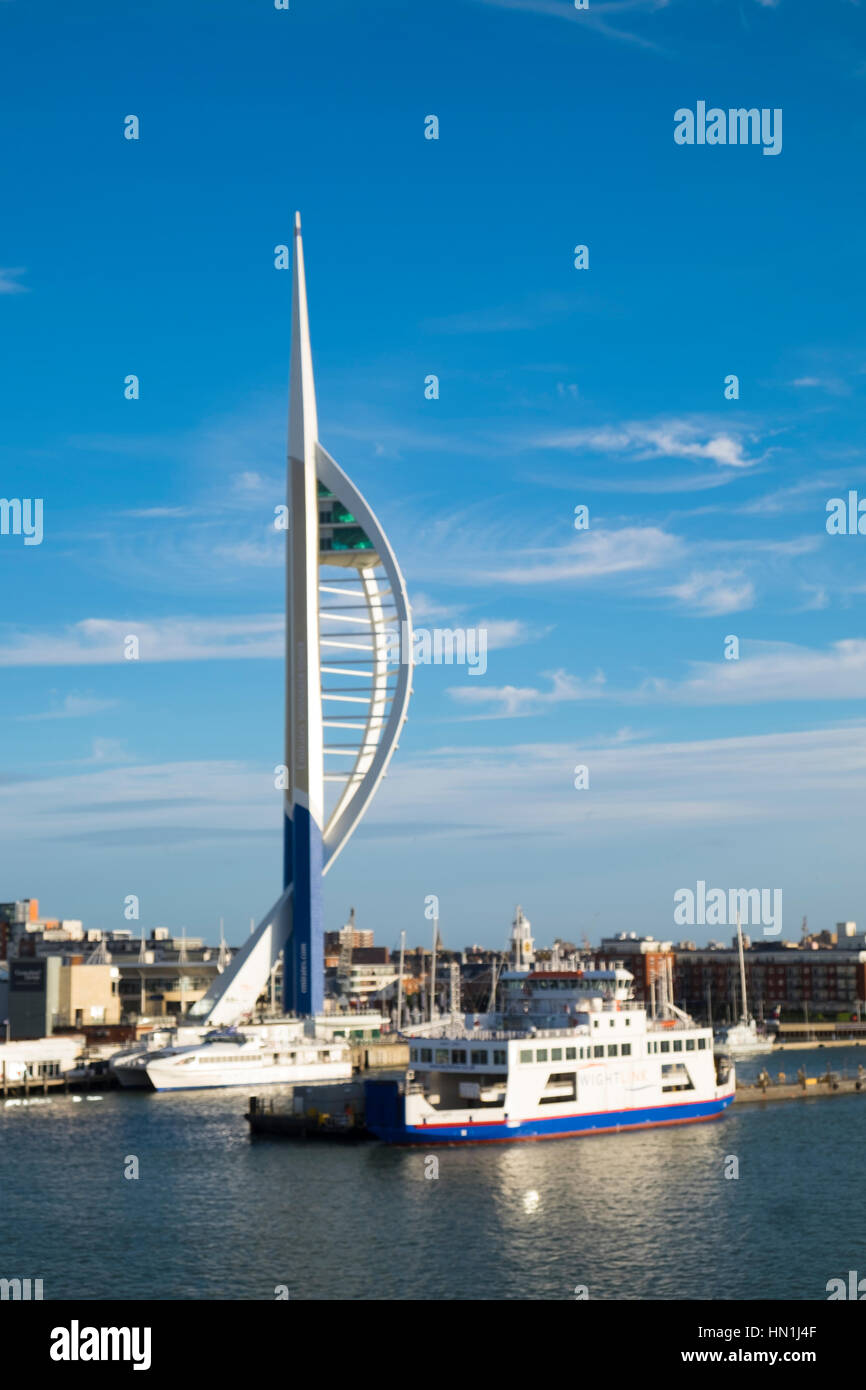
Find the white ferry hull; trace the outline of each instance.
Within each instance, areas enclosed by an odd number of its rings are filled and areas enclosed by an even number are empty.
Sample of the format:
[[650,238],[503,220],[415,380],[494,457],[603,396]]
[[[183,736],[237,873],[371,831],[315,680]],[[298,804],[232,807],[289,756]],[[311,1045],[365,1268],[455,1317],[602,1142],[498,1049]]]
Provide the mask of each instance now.
[[637,1108],[553,1116],[536,1116],[526,1119],[471,1119],[451,1116],[418,1125],[405,1122],[404,1098],[395,1091],[391,1094],[382,1093],[376,1098],[376,1090],[390,1083],[366,1083],[367,1127],[385,1142],[396,1144],[443,1144],[493,1142],[509,1142],[582,1137],[656,1127],[702,1122],[719,1119],[733,1101],[733,1090],[710,1099],[673,1102]]

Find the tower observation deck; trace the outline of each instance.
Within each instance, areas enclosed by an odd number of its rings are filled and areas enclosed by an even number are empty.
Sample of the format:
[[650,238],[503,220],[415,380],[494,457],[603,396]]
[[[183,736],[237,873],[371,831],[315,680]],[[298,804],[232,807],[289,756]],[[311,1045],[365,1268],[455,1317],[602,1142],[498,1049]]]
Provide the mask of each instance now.
[[[295,214],[288,465],[288,520],[286,557],[285,786],[283,801],[283,892],[242,948],[192,1011],[214,1025],[235,1022],[253,1006],[280,954],[284,950],[284,1010],[310,1017],[322,1012],[324,1000],[322,880],[362,818],[387,768],[406,717],[411,687],[411,617],[405,583],[390,545],[370,505],[319,441],[300,217]],[[395,631],[403,641],[388,640]]]

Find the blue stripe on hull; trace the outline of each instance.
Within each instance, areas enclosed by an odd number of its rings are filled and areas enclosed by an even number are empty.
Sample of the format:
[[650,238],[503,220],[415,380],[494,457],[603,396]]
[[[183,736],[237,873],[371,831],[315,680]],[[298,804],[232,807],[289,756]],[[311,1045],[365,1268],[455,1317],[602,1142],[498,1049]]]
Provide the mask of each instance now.
[[511,1125],[503,1122],[412,1126],[400,1126],[388,1129],[371,1126],[378,1137],[389,1143],[404,1144],[453,1144],[570,1138],[634,1129],[713,1120],[719,1118],[732,1102],[733,1096],[702,1102],[691,1102],[644,1108],[588,1114],[538,1118]]

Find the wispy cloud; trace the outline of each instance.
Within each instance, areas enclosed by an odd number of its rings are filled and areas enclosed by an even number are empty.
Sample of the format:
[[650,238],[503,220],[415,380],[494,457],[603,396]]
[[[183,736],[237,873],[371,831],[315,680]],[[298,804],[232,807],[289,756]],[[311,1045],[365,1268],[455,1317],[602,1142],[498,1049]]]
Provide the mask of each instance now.
[[116,707],[119,702],[115,700],[74,694],[68,694],[59,705],[47,711],[21,715],[17,718],[23,722],[37,722],[89,717]]
[[611,530],[591,530],[580,533],[567,546],[527,551],[514,556],[514,563],[506,568],[492,571],[486,576],[491,580],[512,585],[533,585],[572,581],[587,581],[632,571],[652,570],[673,562],[681,547],[679,539],[658,527],[625,527]]
[[550,689],[544,690],[534,687],[519,687],[508,685],[497,687],[481,685],[450,688],[448,693],[456,701],[466,706],[489,706],[500,717],[524,716],[537,713],[552,705],[599,698],[605,679],[600,673],[589,681],[580,680],[563,671],[546,673],[551,682]]
[[0,267],[0,294],[15,294],[28,292],[28,287],[19,283],[18,278],[26,273],[25,268],[6,268]]
[[692,572],[686,579],[661,591],[696,611],[710,616],[736,612],[753,607],[755,597],[754,584],[737,572],[714,570]]
[[746,704],[775,701],[834,701],[866,698],[866,640],[856,638],[837,641],[825,649],[814,649],[793,644],[749,642],[741,643],[740,660],[695,663],[690,676],[681,683],[658,678],[647,682],[638,693],[639,697],[691,704]]
[[741,469],[752,467],[762,459],[747,457],[744,452],[746,443],[742,435],[728,428],[718,430],[688,419],[671,419],[655,422],[634,421],[612,426],[580,428],[541,435],[532,440],[532,447],[585,453],[590,452],[615,455],[642,460],[669,458],[708,460],[722,466]]
[[97,618],[86,619],[57,633],[9,632],[0,648],[0,666],[13,667],[36,666],[70,666],[124,664],[126,638],[136,636],[139,646],[139,659],[143,662],[196,661],[200,660],[281,658],[284,654],[284,618],[278,614],[218,619],[206,618],[130,619],[125,621]]
[[583,24],[586,29],[620,41],[659,51],[659,45],[646,37],[618,27],[612,21],[624,14],[650,14],[668,7],[672,0],[600,0],[594,0],[587,9],[578,11],[566,0],[479,0],[484,4],[501,9],[521,12]]

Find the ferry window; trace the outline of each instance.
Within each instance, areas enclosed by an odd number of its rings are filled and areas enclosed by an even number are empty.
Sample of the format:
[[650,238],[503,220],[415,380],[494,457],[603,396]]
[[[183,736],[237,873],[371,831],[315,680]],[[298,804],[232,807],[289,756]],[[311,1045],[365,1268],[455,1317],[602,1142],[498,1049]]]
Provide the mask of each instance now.
[[618,1056],[618,1045],[613,1044],[608,1046],[608,1056],[614,1057]]
[[683,1050],[682,1041],[678,1039],[673,1041],[673,1052],[680,1052]]
[[627,1016],[625,1019],[625,1025],[626,1027],[630,1026],[631,1021],[630,1017]]
[[421,1061],[429,1064],[432,1060],[432,1050],[428,1048],[421,1048]]
[[565,1055],[567,1060],[576,1060],[577,1056],[577,1049],[573,1047],[566,1049]]
[[594,1047],[593,1051],[595,1057],[604,1057],[604,1047],[600,1045]]
[[536,1060],[539,1062],[546,1062],[548,1059],[548,1049],[539,1049],[536,1054]]
[[503,1066],[507,1065],[507,1050],[494,1050],[493,1057],[493,1064],[497,1066]]
[[704,1038],[698,1038],[698,1049],[702,1050],[706,1049],[707,1044],[707,1040]]
[[435,1049],[435,1063],[447,1063],[449,1059],[448,1049]]
[[520,1063],[531,1063],[533,1060],[533,1054],[531,1050],[521,1050],[519,1056]]
[[419,1049],[415,1048],[410,1048],[410,1056],[412,1061],[419,1061],[418,1055]]
[[562,1048],[552,1048],[551,1051],[551,1061],[562,1061]]
[[615,1027],[616,1021],[613,1017],[609,1021],[609,1026],[611,1027]]
[[666,1053],[670,1051],[670,1042],[666,1040],[661,1042],[660,1047],[661,1052]]
[[473,1064],[479,1064],[486,1065],[488,1059],[486,1050],[473,1050],[471,1054],[471,1059]]
[[695,1040],[692,1038],[686,1040],[686,1050],[691,1051],[695,1050]]
[[[452,1063],[456,1065],[466,1065],[466,1054],[465,1050],[456,1050],[452,1052]],[[475,1059],[475,1054],[473,1054],[473,1062]]]
[[623,1057],[631,1055],[631,1044],[625,1042],[622,1046],[622,1055]]

